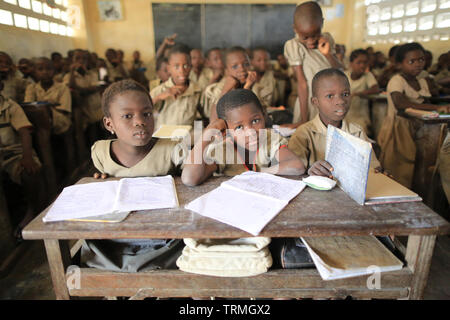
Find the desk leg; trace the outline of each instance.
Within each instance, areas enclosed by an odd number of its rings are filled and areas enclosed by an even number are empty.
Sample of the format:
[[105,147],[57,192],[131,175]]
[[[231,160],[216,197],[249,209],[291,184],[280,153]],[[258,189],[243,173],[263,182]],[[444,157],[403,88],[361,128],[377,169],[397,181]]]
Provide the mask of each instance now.
[[409,267],[413,273],[413,277],[410,290],[409,299],[418,300],[423,298],[423,296],[427,281],[431,264],[432,257],[436,239],[436,235],[428,236],[422,236],[410,235],[408,238],[408,242],[406,250],[406,254],[405,258]]
[[46,251],[50,269],[54,289],[57,300],[66,300],[70,299],[70,298],[66,282],[65,272],[67,268],[70,264],[70,252],[67,241],[57,240],[44,240]]

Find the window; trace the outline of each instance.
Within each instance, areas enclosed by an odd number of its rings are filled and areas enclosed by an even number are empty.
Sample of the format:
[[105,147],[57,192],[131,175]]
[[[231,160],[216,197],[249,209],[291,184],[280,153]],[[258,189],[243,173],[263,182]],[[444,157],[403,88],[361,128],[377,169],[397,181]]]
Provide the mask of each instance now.
[[13,21],[12,13],[11,12],[6,10],[1,10],[0,8],[0,23],[3,24],[8,25],[12,25],[14,24]]
[[14,25],[17,27],[23,28],[27,28],[28,27],[27,22],[27,17],[24,15],[18,14],[14,14]]
[[28,26],[30,30],[37,30],[38,32],[39,28],[39,19],[31,17],[28,17]]

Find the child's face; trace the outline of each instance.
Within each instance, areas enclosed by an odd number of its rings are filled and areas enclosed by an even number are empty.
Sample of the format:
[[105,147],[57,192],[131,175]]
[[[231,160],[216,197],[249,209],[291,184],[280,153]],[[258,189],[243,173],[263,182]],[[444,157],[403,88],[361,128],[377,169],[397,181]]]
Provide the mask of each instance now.
[[138,51],[134,51],[133,54],[133,58],[136,62],[137,61],[140,59],[140,52]]
[[204,59],[203,55],[200,50],[192,50],[190,53],[192,67],[195,69],[198,69],[202,67],[204,63]]
[[269,61],[269,56],[267,52],[263,50],[258,50],[253,52],[253,57],[251,61],[252,64],[256,72],[263,73],[268,69]]
[[0,74],[3,75],[7,75],[11,70],[12,66],[11,61],[8,56],[4,55],[5,54],[0,54]]
[[316,49],[318,45],[318,42],[321,36],[322,24],[324,23],[315,22],[317,23],[312,23],[308,25],[304,25],[297,21],[294,25],[294,30],[298,36],[299,41],[309,49]]
[[369,60],[368,56],[364,54],[361,54],[357,56],[350,64],[352,71],[358,75],[362,75],[364,73],[367,68],[369,61]]
[[263,113],[259,108],[252,103],[230,110],[226,113],[226,119],[227,127],[232,130],[232,136],[234,141],[241,147],[248,150],[256,150],[258,145],[258,136],[259,130],[265,128],[265,122]]
[[279,54],[277,57],[278,62],[281,67],[285,69],[288,67],[288,63],[286,58],[283,54]]
[[183,53],[175,53],[170,56],[168,63],[168,71],[175,85],[184,85],[187,83],[192,66],[191,67],[190,57]]
[[166,62],[162,62],[160,67],[158,71],[157,72],[158,77],[164,82],[168,80],[170,76],[169,72],[168,71],[168,64]]
[[78,63],[86,67],[87,67],[88,63],[88,55],[85,53],[80,51],[76,51],[73,57],[73,61],[74,63]]
[[153,107],[149,96],[141,92],[135,91],[128,91],[116,96],[110,104],[109,109],[110,113],[110,117],[105,117],[104,120],[105,127],[110,131],[114,131],[120,141],[121,142],[134,147],[139,147],[147,145],[151,140],[154,128]]
[[400,65],[401,70],[406,74],[410,75],[415,77],[415,76],[419,75],[424,68],[425,64],[425,55],[423,51],[421,50],[415,50],[413,51],[407,52],[403,60]]
[[318,82],[315,94],[310,101],[319,109],[320,116],[323,122],[327,124],[339,122],[343,120],[349,109],[350,103],[350,87],[348,81],[341,76],[332,76],[324,77]]
[[224,68],[224,67],[220,50],[214,50],[210,52],[207,61],[208,61],[208,65],[211,69],[216,70],[223,70]]
[[237,51],[238,52],[233,52],[227,55],[226,60],[226,69],[229,75],[235,78],[242,84],[244,84],[248,75],[248,71],[250,70],[250,62],[247,55],[243,52]]
[[49,61],[45,60],[38,60],[38,61],[35,66],[35,74],[38,81],[44,82],[48,82],[52,81],[54,74],[54,69],[52,65]]

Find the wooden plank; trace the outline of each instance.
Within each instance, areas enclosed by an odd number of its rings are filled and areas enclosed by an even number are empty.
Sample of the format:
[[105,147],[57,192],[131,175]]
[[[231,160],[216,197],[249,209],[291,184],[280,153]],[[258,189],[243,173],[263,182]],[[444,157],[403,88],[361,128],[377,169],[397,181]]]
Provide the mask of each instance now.
[[70,252],[67,244],[65,241],[51,240],[44,240],[45,246],[51,274],[53,286],[57,300],[66,300],[70,298],[67,286],[65,271],[70,264]]

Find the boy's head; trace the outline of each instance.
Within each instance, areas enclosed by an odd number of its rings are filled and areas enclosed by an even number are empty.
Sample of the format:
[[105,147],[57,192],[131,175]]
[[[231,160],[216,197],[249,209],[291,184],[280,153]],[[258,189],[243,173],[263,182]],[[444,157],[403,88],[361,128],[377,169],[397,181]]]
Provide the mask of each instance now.
[[21,58],[18,62],[18,68],[20,72],[25,76],[23,77],[28,77],[33,75],[35,71],[35,65],[33,61],[29,59],[23,58]]
[[241,47],[232,47],[226,51],[224,59],[225,63],[225,67],[228,74],[238,80],[242,84],[244,84],[247,78],[251,66],[249,58],[245,49]]
[[13,62],[11,58],[8,54],[4,52],[0,52],[0,78],[2,79],[6,79],[10,73],[11,74],[12,74],[14,70],[13,66]]
[[285,56],[283,56],[285,55],[281,53],[277,55],[277,60],[281,68],[286,69],[289,67],[288,62]]
[[136,49],[133,53],[133,60],[135,61],[139,61],[140,59],[140,52],[137,50]]
[[251,90],[243,89],[236,89],[229,92],[219,99],[216,108],[218,117],[226,122],[227,126],[231,131],[233,139],[240,147],[247,149],[253,150],[257,147],[259,130],[265,128],[265,122],[263,108],[258,98]]
[[358,75],[362,75],[365,71],[366,70],[369,63],[369,55],[367,51],[363,49],[359,49],[352,51],[352,52],[349,59],[350,61],[350,66],[353,72],[357,74]]
[[169,72],[168,71],[168,62],[167,58],[163,57],[159,57],[156,63],[156,71],[159,78],[162,82],[164,82],[168,80],[170,76]]
[[54,68],[52,63],[51,60],[45,57],[41,57],[36,60],[35,65],[35,75],[37,80],[42,83],[48,83],[52,82],[54,74]]
[[298,36],[299,41],[309,49],[313,49],[317,48],[318,42],[321,36],[323,23],[324,19],[323,18],[322,11],[320,7],[317,3],[318,2],[310,1],[301,4],[297,6],[294,15],[294,21],[293,28],[295,32]]
[[151,139],[154,129],[153,104],[150,96],[145,88],[134,80],[123,80],[114,83],[105,90],[102,96],[102,108],[104,115],[104,124],[106,129],[111,132],[116,134],[120,142],[130,146],[139,147],[147,145]]
[[252,50],[251,59],[251,63],[255,71],[259,73],[260,74],[264,74],[265,72],[269,67],[270,57],[268,52],[265,48],[259,47]]
[[189,78],[189,74],[192,68],[190,54],[190,48],[183,44],[175,44],[170,50],[167,57],[168,61],[168,70],[171,77],[175,85],[187,85]]
[[402,72],[414,76],[416,76],[422,72],[424,68],[425,64],[425,53],[423,47],[418,43],[407,43],[402,45],[396,50],[395,59],[396,63],[398,64]]
[[117,53],[114,49],[110,48],[106,50],[105,55],[106,59],[111,63],[114,65],[116,62],[117,57]]
[[395,46],[391,47],[388,53],[389,60],[393,65],[395,62],[395,57],[397,49],[401,46],[398,45],[393,45]]
[[326,124],[339,124],[343,120],[349,109],[350,103],[350,86],[348,78],[340,69],[330,68],[319,72],[313,77],[312,84],[312,96],[311,100],[314,106],[318,108],[321,120]]
[[84,50],[80,49],[76,49],[74,52],[73,58],[73,62],[76,63],[78,63],[86,67],[88,66],[89,60],[89,55]]
[[224,65],[222,57],[222,53],[220,48],[212,48],[207,51],[206,56],[206,65],[210,68],[214,70],[222,70],[224,69]]
[[202,51],[199,49],[192,49],[190,52],[191,64],[193,69],[196,70],[201,70],[203,67],[204,63],[204,59]]
[[53,52],[51,55],[51,59],[54,66],[55,70],[61,71],[63,64],[63,56],[58,52]]

